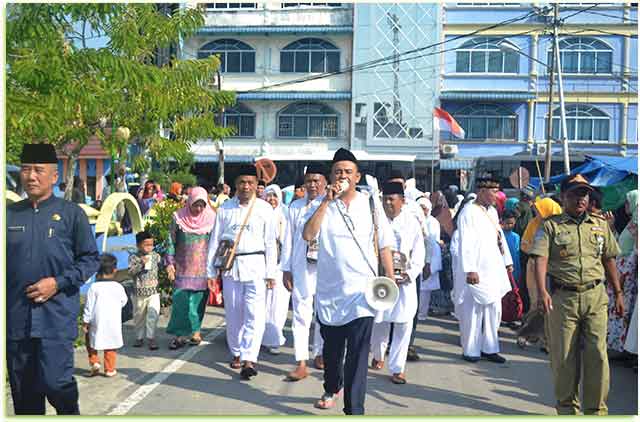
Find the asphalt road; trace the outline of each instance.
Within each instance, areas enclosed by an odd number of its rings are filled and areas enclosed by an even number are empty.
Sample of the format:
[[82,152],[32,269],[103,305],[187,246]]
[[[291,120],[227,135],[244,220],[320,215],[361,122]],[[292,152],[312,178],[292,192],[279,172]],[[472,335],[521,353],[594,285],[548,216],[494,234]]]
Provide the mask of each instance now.
[[[313,414],[342,415],[342,400],[331,410],[314,409],[313,403],[322,394],[322,372],[314,369],[308,378],[294,383],[285,380],[285,374],[293,368],[294,360],[289,319],[285,331],[287,341],[280,355],[274,356],[262,350],[258,367],[259,375],[250,381],[240,381],[239,372],[228,367],[229,356],[225,343],[223,309],[208,307],[203,332],[207,341],[198,346],[190,346],[174,351],[167,350],[168,338],[164,332],[168,316],[161,317],[158,339],[162,349],[155,351],[130,347],[134,340],[131,322],[125,324],[125,347],[119,351],[117,366],[119,373],[115,378],[89,377],[88,364],[84,348],[76,351],[76,373],[80,390],[80,405],[83,415],[308,415]],[[422,359],[417,362],[409,362],[406,371],[408,385],[395,385],[390,382],[388,370],[369,371],[366,410],[367,415],[555,415],[550,369],[547,357],[535,347],[517,348],[514,333],[508,328],[501,328],[501,352],[509,361],[505,364],[497,364],[486,361],[471,363],[461,360],[457,323],[453,317],[432,317],[420,324],[416,344]],[[612,363],[609,405],[611,415],[637,414],[638,392],[637,374],[631,369]]]

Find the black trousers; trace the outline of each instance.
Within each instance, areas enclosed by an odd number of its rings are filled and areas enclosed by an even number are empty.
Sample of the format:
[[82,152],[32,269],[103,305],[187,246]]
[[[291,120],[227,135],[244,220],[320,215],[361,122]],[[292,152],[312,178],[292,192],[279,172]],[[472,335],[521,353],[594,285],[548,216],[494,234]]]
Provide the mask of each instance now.
[[31,338],[20,340],[7,340],[7,365],[15,415],[45,415],[45,397],[60,415],[79,415],[79,407],[78,403],[79,395],[76,381],[73,375],[74,366],[73,361],[74,353],[73,342],[69,340]]
[[348,415],[363,415],[366,392],[368,364],[368,358],[373,321],[373,317],[361,317],[341,326],[332,326],[321,324],[320,330],[324,343],[323,349],[324,371],[324,391],[328,394],[335,394],[344,386],[344,413]]

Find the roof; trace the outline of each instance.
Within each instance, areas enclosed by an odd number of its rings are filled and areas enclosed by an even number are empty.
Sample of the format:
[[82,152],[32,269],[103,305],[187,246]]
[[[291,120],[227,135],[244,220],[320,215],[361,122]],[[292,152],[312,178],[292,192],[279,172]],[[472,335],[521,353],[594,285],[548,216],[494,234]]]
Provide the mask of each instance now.
[[271,101],[275,101],[279,100],[284,101],[309,100],[351,100],[351,92],[345,92],[307,91],[253,91],[251,92],[238,92],[236,96],[237,100],[242,101],[252,100]]
[[292,34],[299,33],[317,33],[321,34],[328,33],[353,33],[353,27],[349,25],[339,26],[284,26],[262,25],[260,26],[207,26],[200,28],[197,32],[198,35],[215,34],[260,33],[258,34],[280,33],[288,33]]

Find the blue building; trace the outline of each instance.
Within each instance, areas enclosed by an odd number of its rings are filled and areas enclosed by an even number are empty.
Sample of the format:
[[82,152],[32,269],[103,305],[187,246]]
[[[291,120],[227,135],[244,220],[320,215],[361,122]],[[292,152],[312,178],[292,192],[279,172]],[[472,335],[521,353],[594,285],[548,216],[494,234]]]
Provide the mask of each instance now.
[[[492,170],[506,176],[522,162],[534,172],[536,159],[542,164],[546,149],[547,121],[549,110],[549,72],[553,39],[551,35],[551,17],[543,10],[547,3],[447,3],[442,5],[443,35],[440,96],[441,106],[455,117],[466,132],[465,139],[452,139],[448,133],[441,132],[441,151],[447,158],[440,162],[441,176],[452,183],[462,170],[472,169],[479,158],[496,157]],[[622,156],[637,155],[638,71],[637,6],[629,3],[605,4],[563,3],[560,8],[560,48],[570,155],[573,167],[584,159],[584,154]],[[556,83],[552,114],[554,139],[559,138],[560,110]],[[552,147],[554,159],[554,172],[561,169],[562,145],[555,141]]]

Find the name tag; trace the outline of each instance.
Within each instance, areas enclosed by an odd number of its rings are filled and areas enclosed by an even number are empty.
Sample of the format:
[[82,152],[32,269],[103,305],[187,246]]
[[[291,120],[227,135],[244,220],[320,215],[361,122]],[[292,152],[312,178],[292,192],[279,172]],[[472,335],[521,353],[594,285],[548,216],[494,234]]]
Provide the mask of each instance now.
[[10,226],[7,228],[9,232],[24,232],[25,230],[25,226]]

